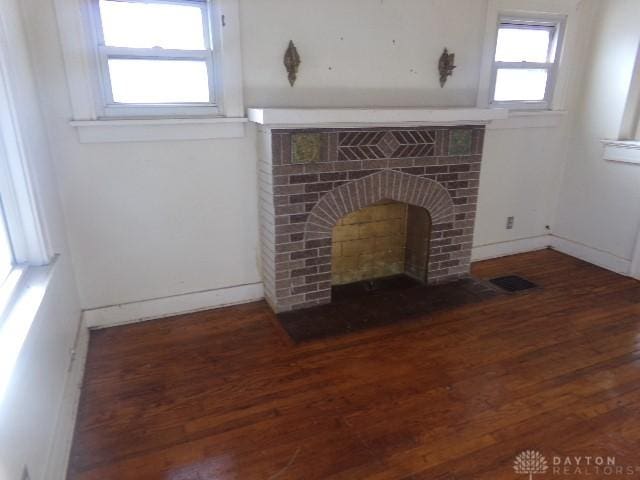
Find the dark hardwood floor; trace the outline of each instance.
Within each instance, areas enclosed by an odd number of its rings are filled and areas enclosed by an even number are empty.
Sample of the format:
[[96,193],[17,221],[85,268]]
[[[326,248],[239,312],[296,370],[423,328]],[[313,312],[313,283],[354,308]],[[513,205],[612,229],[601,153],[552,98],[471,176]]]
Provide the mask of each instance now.
[[[75,480],[332,479],[528,479],[529,475],[517,475],[512,467],[515,456],[526,448],[540,451],[549,461],[548,473],[533,478],[586,478],[582,475],[552,476],[552,456],[614,456],[617,466],[640,466],[640,283],[552,251],[542,251],[474,264],[473,273],[482,279],[514,274],[528,278],[543,288],[497,298],[402,323],[325,340],[293,345],[279,328],[265,303],[256,303],[93,332],[68,477]],[[639,478],[593,474],[587,478]]]

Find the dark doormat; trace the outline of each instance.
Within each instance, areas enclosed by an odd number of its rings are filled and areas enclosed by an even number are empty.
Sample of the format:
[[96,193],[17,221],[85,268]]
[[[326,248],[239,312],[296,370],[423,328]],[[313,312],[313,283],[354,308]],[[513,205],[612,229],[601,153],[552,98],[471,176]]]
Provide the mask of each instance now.
[[402,321],[420,315],[428,314],[484,301],[503,294],[489,283],[470,278],[463,279],[446,285],[426,286],[408,277],[401,275],[371,282],[360,282],[333,288],[331,304],[278,314],[277,318],[291,338],[296,342],[300,342],[335,336]]
[[508,292],[517,292],[539,287],[536,284],[522,277],[513,275],[511,276],[507,276],[495,278],[490,280],[491,283]]

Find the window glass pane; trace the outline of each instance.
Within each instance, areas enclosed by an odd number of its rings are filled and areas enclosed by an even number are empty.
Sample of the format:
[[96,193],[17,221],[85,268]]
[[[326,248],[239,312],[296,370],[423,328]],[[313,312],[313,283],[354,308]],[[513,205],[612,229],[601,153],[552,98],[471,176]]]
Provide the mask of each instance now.
[[209,103],[209,87],[207,67],[204,61],[184,60],[159,60],[115,59],[108,59],[113,98],[116,103],[140,103],[144,104],[165,103]]
[[533,28],[515,28],[501,27],[498,32],[498,36],[495,60],[505,62],[523,62],[521,61],[544,63],[548,61],[549,46],[551,39],[549,29]]
[[497,73],[494,100],[497,101],[540,101],[544,100],[547,85],[548,71],[545,69],[498,69]]
[[4,217],[0,207],[0,286],[3,284],[7,277],[13,266],[13,256]]
[[105,45],[118,47],[145,48],[161,47],[167,49],[202,50],[207,48],[205,41],[203,26],[202,9],[196,5],[179,5],[167,3],[144,3],[108,0],[100,0],[100,9]]

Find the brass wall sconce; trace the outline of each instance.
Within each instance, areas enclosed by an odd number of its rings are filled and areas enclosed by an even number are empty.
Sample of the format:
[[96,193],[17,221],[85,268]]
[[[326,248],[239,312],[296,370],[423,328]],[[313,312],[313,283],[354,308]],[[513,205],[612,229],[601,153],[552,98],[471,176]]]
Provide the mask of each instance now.
[[440,82],[441,88],[444,87],[449,76],[452,76],[453,70],[457,67],[454,63],[455,59],[455,54],[453,53],[449,54],[447,48],[445,48],[439,60],[439,64]]
[[284,64],[288,74],[288,79],[291,86],[293,87],[296,81],[299,67],[301,60],[295,45],[292,40],[291,40],[285,53],[284,60]]

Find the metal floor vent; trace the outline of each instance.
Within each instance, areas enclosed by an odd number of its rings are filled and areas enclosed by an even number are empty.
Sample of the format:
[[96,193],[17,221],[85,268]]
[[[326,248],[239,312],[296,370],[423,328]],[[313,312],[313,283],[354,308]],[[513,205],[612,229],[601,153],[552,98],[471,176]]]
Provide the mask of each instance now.
[[507,276],[495,278],[490,280],[491,283],[508,292],[517,292],[534,288],[539,286],[522,277],[514,275],[510,275],[512,276]]

